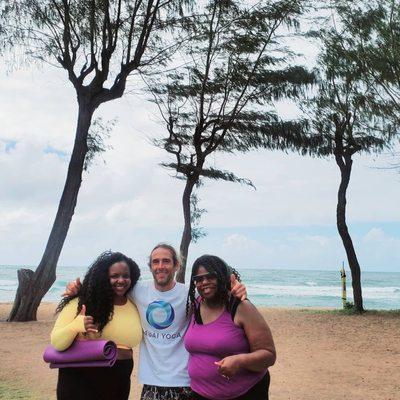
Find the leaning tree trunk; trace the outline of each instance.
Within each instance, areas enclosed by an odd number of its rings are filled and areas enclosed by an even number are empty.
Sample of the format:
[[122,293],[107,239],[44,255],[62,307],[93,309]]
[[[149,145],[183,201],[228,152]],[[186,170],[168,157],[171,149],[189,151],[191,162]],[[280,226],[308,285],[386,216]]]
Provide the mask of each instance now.
[[341,173],[341,180],[338,192],[337,214],[336,212],[337,220],[337,227],[343,243],[346,252],[350,270],[351,270],[354,304],[356,311],[360,313],[364,312],[363,303],[361,284],[361,271],[354,247],[346,222],[346,194],[350,178],[352,166],[352,160],[351,155],[345,155],[335,154],[336,162],[340,169]]
[[183,283],[185,282],[185,276],[187,260],[188,252],[189,247],[192,239],[191,212],[191,203],[190,201],[192,192],[195,185],[195,181],[188,179],[186,183],[182,198],[182,202],[184,218],[184,229],[182,235],[180,247],[181,266],[177,274],[177,281]]
[[76,206],[78,193],[81,185],[84,162],[88,150],[87,143],[87,138],[94,109],[87,103],[80,102],[79,107],[78,118],[74,145],[69,165],[65,184],[51,232],[42,258],[35,272],[28,269],[22,269],[18,270],[18,278],[19,284],[11,312],[7,321],[28,321],[37,319],[37,310],[42,299],[56,279],[56,268],[60,253],[67,235],[71,220]]

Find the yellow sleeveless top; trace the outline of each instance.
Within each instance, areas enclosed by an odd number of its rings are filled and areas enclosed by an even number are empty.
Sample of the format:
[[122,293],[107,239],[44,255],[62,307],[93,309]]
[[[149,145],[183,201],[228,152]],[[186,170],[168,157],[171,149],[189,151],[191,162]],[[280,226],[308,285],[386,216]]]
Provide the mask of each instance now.
[[84,335],[85,330],[84,323],[84,316],[80,315],[76,316],[78,304],[78,299],[76,298],[66,305],[60,313],[55,323],[55,325],[51,333],[51,344],[59,351],[65,350],[71,345],[75,338],[82,339],[96,338],[114,341],[119,348],[132,348],[139,344],[142,338],[142,331],[139,313],[135,305],[128,299],[126,304],[121,306],[114,305],[114,313],[112,318],[103,329],[102,333],[94,334],[90,333],[89,337]]

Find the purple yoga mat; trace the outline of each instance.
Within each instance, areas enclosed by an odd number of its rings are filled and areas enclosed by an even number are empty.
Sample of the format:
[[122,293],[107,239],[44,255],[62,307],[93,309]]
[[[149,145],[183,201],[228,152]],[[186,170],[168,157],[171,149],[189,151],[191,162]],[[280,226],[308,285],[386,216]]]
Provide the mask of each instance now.
[[117,355],[117,348],[115,342],[104,340],[75,340],[71,346],[64,351],[58,351],[52,346],[47,346],[43,355],[44,362],[50,363],[50,368],[83,367],[110,367],[114,365]]

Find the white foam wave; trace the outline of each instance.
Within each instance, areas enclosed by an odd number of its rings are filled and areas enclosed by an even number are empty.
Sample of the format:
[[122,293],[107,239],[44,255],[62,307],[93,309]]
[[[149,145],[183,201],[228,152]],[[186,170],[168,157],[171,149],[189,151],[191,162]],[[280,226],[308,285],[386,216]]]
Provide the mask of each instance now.
[[15,286],[17,284],[17,280],[10,280],[4,279],[0,279],[0,287],[7,286]]
[[[278,297],[294,296],[303,297],[313,297],[317,296],[330,297],[341,297],[341,287],[337,286],[311,286],[299,285],[295,286],[283,285],[253,285],[249,284],[247,287],[249,295],[260,296],[260,295]],[[363,287],[362,290],[364,299],[400,299],[400,291],[398,287]],[[347,295],[352,297],[352,287],[347,287]]]

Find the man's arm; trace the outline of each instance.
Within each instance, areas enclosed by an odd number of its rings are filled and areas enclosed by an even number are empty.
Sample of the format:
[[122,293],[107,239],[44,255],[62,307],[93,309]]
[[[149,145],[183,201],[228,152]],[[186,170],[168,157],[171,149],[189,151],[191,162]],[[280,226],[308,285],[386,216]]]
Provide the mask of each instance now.
[[69,296],[73,296],[77,295],[82,285],[80,281],[80,280],[79,276],[75,281],[72,281],[68,283],[64,292],[62,295],[64,297]]

